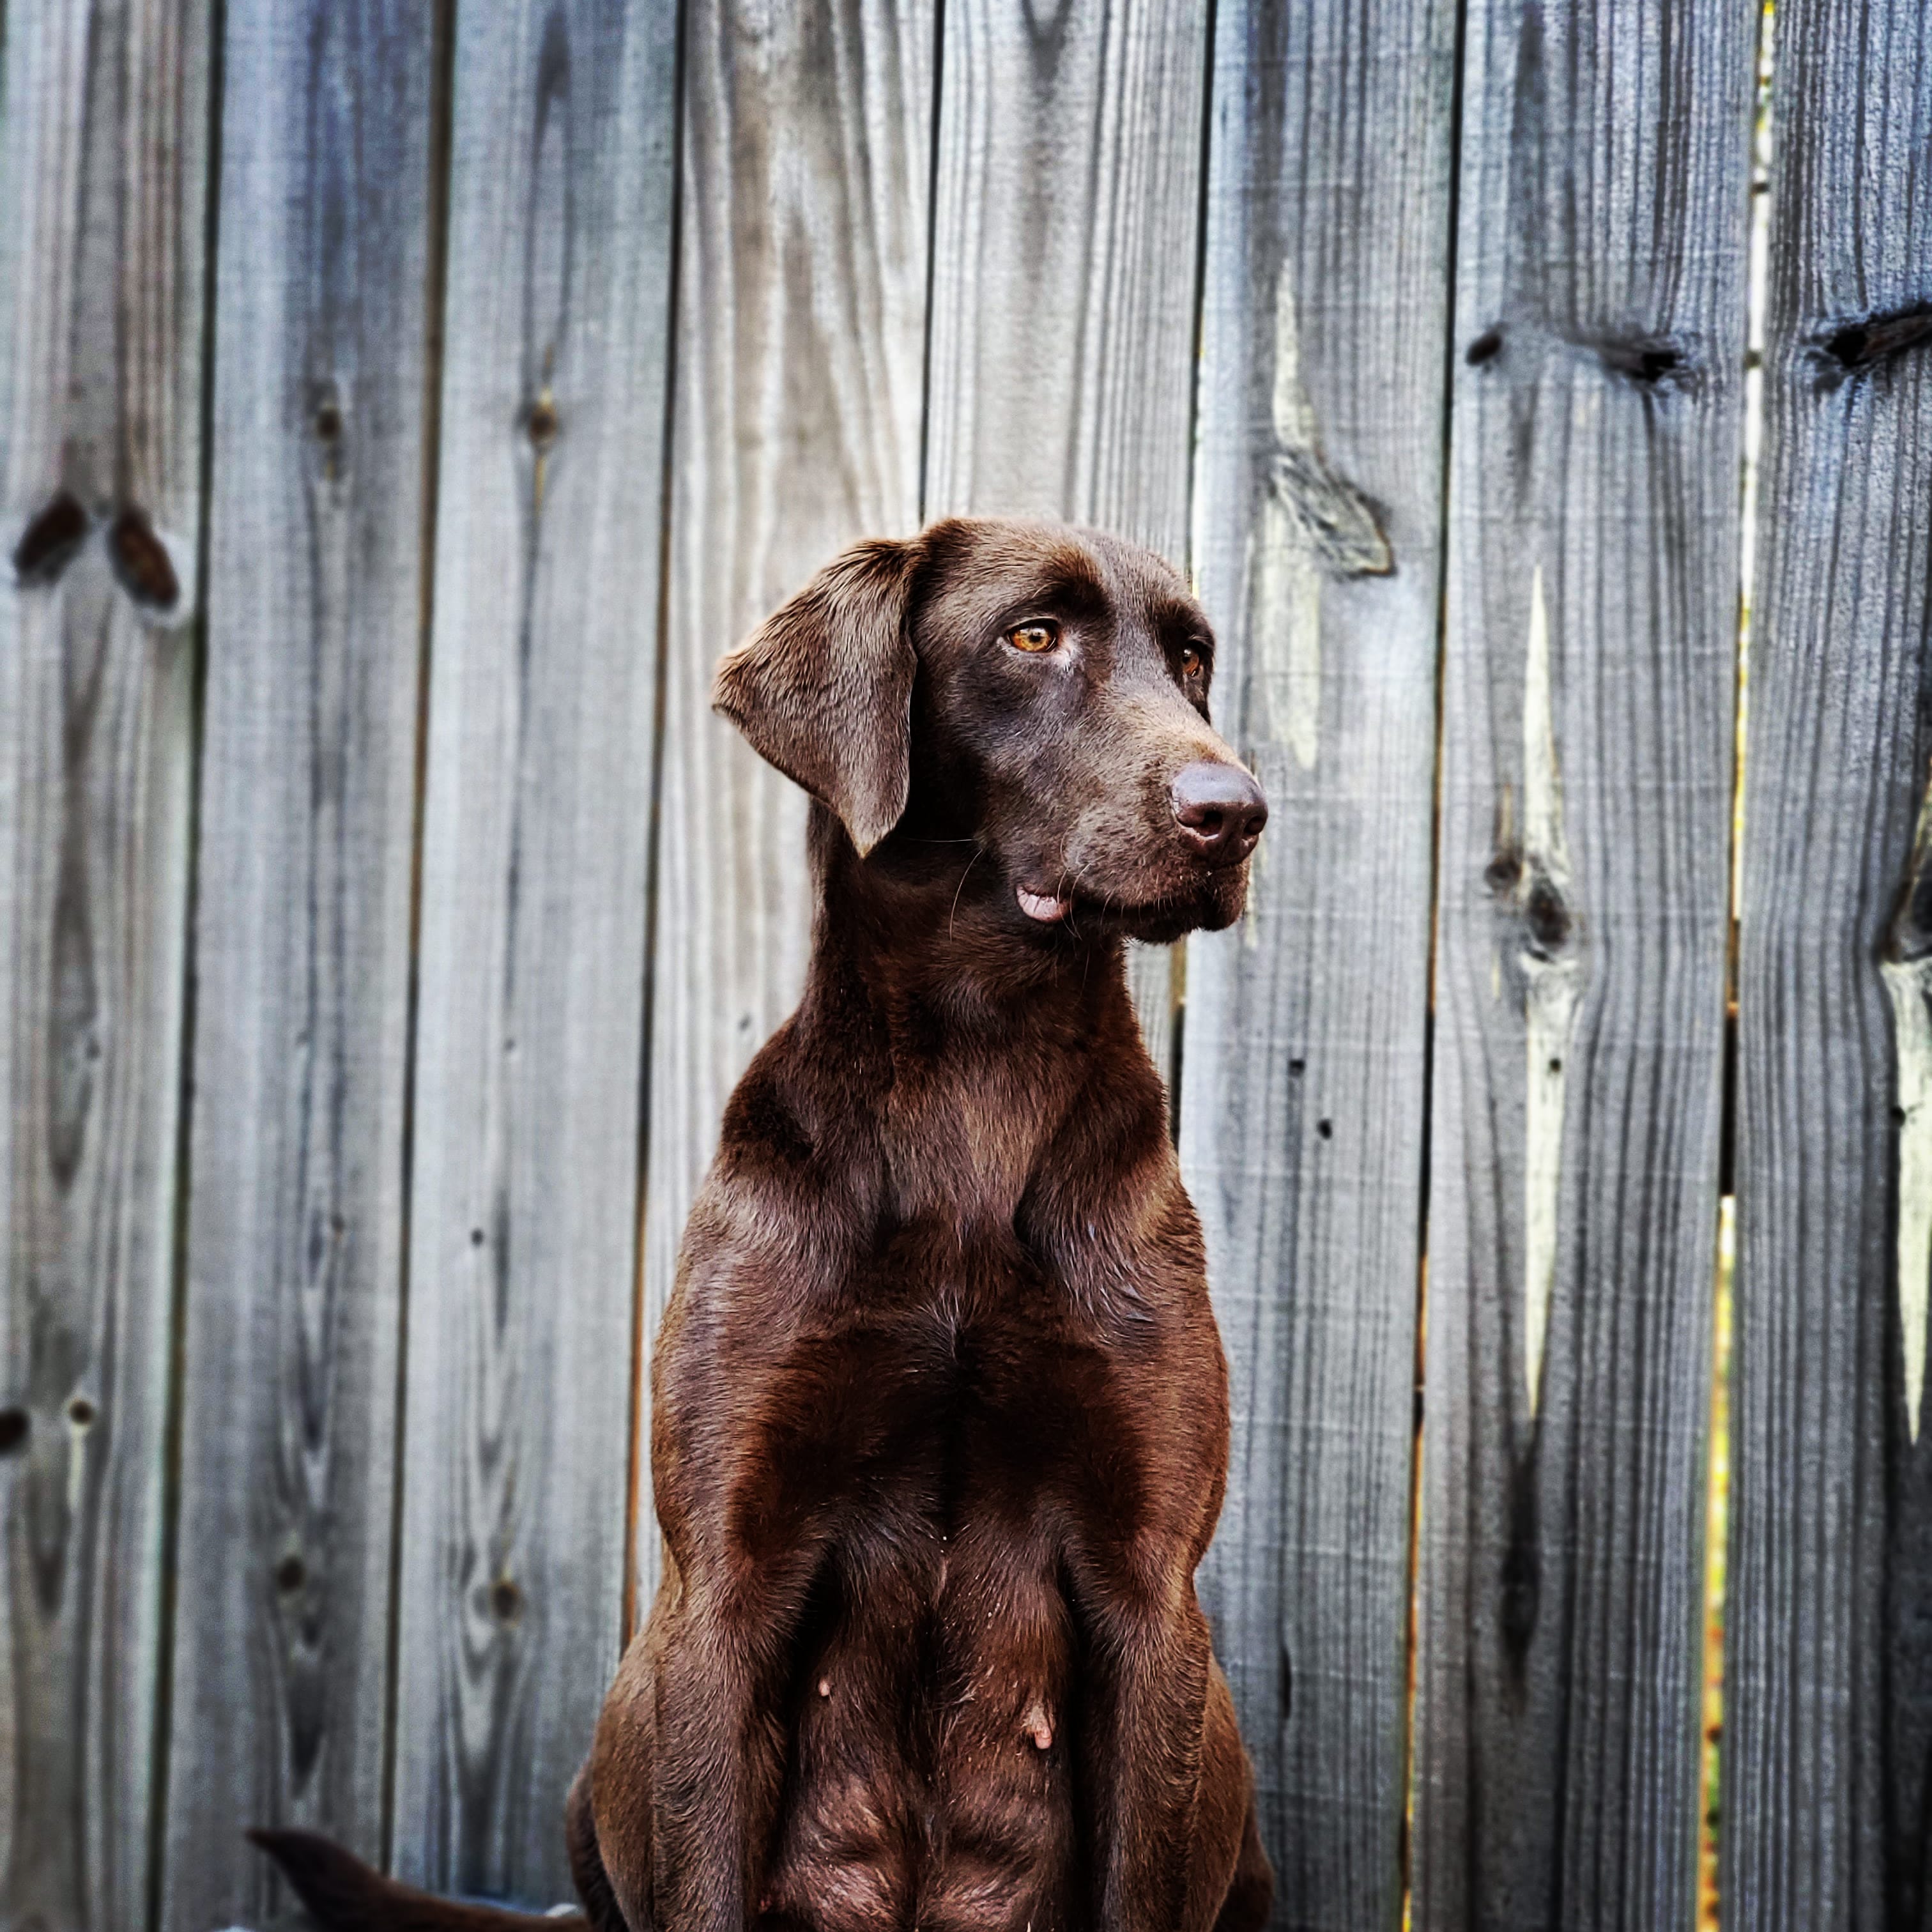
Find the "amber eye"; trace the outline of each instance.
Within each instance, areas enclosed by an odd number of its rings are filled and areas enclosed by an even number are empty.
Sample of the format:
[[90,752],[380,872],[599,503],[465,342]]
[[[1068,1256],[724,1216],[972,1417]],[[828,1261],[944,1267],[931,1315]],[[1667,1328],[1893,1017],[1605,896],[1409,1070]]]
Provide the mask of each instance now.
[[1180,656],[1181,671],[1184,678],[1192,679],[1204,675],[1207,667],[1207,656],[1204,648],[1198,643],[1190,642],[1183,646]]
[[1060,628],[1057,622],[1043,618],[1026,620],[1004,634],[1004,640],[1018,650],[1030,652],[1040,652],[1052,650],[1059,640]]

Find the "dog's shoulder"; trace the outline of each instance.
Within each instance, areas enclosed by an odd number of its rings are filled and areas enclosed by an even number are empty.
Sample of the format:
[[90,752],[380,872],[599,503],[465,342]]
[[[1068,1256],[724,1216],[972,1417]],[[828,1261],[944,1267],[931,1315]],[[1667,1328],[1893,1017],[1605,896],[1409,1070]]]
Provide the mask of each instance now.
[[733,1090],[724,1111],[718,1149],[686,1225],[671,1306],[667,1312],[667,1342],[674,1342],[690,1323],[727,1332],[735,1324],[767,1327],[814,1300],[817,1288],[844,1275],[876,1217],[879,1162],[875,1144],[861,1130],[860,1110],[828,1105],[824,1084],[799,1048],[794,1022],[787,1022],[758,1052]]

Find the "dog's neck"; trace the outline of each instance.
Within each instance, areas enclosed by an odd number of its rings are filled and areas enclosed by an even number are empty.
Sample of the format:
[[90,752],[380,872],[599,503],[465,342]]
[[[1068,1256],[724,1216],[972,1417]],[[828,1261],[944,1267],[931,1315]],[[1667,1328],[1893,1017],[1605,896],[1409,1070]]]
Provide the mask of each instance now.
[[1064,931],[1038,935],[1016,926],[1010,888],[968,842],[934,842],[910,850],[886,848],[864,862],[821,807],[814,810],[813,855],[818,902],[803,1019],[849,1028],[855,1002],[890,1031],[896,1054],[922,1060],[994,1050],[1080,1053],[1091,1048],[1096,1032],[1134,1024],[1120,938]]
[[842,832],[814,825],[818,901],[811,965],[785,1060],[803,1084],[793,1091],[808,1136],[823,1146],[843,1142],[861,1170],[877,1166],[890,1217],[902,1222],[928,1216],[960,1232],[1006,1230],[1043,1173],[1057,1170],[1066,1130],[1085,1136],[1082,1190],[1106,1180],[1082,1222],[1103,1220],[1139,1198],[1111,1182],[1111,1161],[1167,1140],[1162,1090],[1144,1047],[1126,984],[1122,943],[1116,938],[1028,932],[1001,900],[1012,890],[982,864],[976,880],[966,864],[973,848],[884,854],[862,862]]

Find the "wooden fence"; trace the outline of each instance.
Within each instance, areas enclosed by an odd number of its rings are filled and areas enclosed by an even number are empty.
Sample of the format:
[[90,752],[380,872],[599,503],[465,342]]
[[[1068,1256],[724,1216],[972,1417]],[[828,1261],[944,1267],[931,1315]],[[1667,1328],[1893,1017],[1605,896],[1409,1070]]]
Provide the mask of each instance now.
[[[1064,514],[1117,527],[1190,564],[1224,640],[1217,706],[1274,803],[1248,917],[1238,931],[1136,958],[1138,998],[1166,1068],[1237,1388],[1233,1466],[1221,1534],[1201,1576],[1254,1754],[1278,1924],[1323,1930],[1689,1926],[1700,1817],[1704,1501],[1719,1202],[1739,1228],[1720,1864],[1731,1932],[1902,1932],[1932,1924],[1932,1452],[1922,1424],[1932,1258],[1932,32],[1918,0],[1787,0],[1778,10],[1768,184],[1753,179],[1760,0],[5,0],[0,15],[0,1928],[115,1932],[286,1922],[290,1911],[238,1828],[250,1822],[324,1828],[436,1888],[540,1904],[564,1896],[563,1786],[657,1561],[641,1513],[644,1363],[724,1096],[801,978],[806,911],[801,800],[707,713],[718,652],[841,544],[958,508]],[[1754,189],[1768,185],[1760,379],[1748,377]],[[1748,528],[1741,463],[1752,381],[1762,383],[1763,462]],[[1748,691],[1742,844],[1733,863],[1738,696]],[[1748,677],[1740,683],[1741,573],[1755,543]]]

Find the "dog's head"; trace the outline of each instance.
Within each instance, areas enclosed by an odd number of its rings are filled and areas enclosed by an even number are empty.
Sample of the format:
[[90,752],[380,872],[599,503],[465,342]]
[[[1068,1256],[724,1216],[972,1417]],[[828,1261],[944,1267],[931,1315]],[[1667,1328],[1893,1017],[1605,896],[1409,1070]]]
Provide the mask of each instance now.
[[994,519],[950,519],[908,540],[862,542],[837,558],[722,662],[715,701],[759,752],[835,813],[861,856],[876,852],[875,864],[964,839],[976,848],[975,898],[993,882],[1012,925],[1040,936],[1121,932],[1156,941],[1230,924],[1242,911],[1250,856],[1268,816],[1262,790],[1208,722],[1214,643],[1206,617],[1177,572],[1147,550],[1090,530]]

